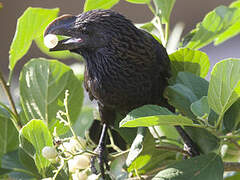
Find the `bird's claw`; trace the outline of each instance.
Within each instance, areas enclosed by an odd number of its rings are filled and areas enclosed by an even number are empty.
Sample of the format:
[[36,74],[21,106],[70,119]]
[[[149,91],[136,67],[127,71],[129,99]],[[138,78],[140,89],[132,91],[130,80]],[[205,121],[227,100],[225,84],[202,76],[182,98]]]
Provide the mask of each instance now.
[[98,172],[95,166],[95,162],[97,157],[98,157],[99,163],[99,168],[103,179],[105,179],[105,167],[106,169],[106,170],[110,170],[110,168],[108,164],[107,155],[106,149],[105,146],[103,146],[99,145],[95,150],[94,152],[99,155],[95,156],[94,155],[91,159],[91,170],[93,174],[98,174]]
[[198,149],[195,144],[196,143],[194,143],[190,145],[184,144],[184,150],[187,151],[190,156],[190,157],[194,157],[200,155],[200,153]]

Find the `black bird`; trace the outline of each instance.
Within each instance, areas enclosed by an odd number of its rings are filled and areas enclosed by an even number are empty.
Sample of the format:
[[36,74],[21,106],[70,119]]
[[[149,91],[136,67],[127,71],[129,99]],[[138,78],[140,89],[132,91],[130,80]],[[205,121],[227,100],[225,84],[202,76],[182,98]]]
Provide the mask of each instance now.
[[[102,134],[99,142],[100,164],[101,173],[104,175],[104,155],[106,132],[107,127],[115,122],[116,116],[116,112],[126,115],[130,111],[145,104],[157,104],[168,108],[174,111],[163,96],[164,89],[168,86],[168,80],[170,77],[170,61],[167,53],[164,47],[156,40],[149,33],[135,27],[132,22],[120,14],[110,10],[93,10],[76,16],[68,15],[62,16],[54,20],[46,29],[44,35],[51,34],[69,36],[69,38],[58,42],[55,47],[50,49],[50,51],[68,50],[82,55],[86,62],[85,71],[84,84],[91,100],[95,99],[98,104],[100,116],[103,126]],[[189,152],[192,156],[199,155],[198,151],[189,137],[180,126],[175,126],[185,142],[190,147]]]

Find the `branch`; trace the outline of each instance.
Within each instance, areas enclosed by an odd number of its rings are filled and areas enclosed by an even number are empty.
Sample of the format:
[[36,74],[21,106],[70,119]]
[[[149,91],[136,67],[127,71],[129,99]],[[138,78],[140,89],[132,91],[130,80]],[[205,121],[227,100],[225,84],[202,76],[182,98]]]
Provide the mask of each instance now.
[[238,162],[224,162],[224,171],[238,171],[239,173],[240,169],[240,163]]
[[15,104],[11,95],[9,88],[9,86],[7,86],[6,82],[3,77],[2,73],[0,71],[0,83],[8,99],[14,115],[15,115],[16,119],[14,123],[18,131],[19,130],[23,127],[22,126],[19,118],[19,116],[16,109]]
[[166,150],[170,151],[179,152],[185,155],[190,156],[190,154],[186,151],[180,148],[167,146],[158,146],[155,148],[160,149]]

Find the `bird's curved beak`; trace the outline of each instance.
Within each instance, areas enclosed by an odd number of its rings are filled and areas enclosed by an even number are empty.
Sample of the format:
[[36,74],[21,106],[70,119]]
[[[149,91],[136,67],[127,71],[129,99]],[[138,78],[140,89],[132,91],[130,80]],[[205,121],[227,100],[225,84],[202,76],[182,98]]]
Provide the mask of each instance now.
[[80,47],[83,40],[82,38],[76,36],[77,32],[76,23],[77,18],[76,16],[68,15],[64,15],[57,18],[50,23],[45,30],[44,35],[44,37],[49,34],[51,34],[65,36],[69,37],[69,38],[62,40],[58,41],[57,45],[55,47],[48,49],[51,51],[70,50]]

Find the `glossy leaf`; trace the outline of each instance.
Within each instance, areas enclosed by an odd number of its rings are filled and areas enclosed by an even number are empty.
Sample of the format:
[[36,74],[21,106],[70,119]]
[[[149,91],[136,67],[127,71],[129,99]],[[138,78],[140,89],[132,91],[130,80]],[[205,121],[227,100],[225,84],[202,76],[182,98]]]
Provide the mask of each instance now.
[[65,95],[65,91],[69,89],[68,106],[70,116],[70,120],[74,123],[77,119],[80,112],[83,100],[83,92],[82,83],[73,73],[71,69],[67,66],[55,60],[49,60],[40,58],[30,60],[24,67],[20,75],[20,89],[21,101],[27,120],[29,121],[32,119],[42,119],[48,126],[48,127],[52,133],[55,126],[59,134],[62,134],[66,132],[68,128],[61,123],[61,125],[59,121],[56,117],[57,112],[60,110],[65,111],[63,102]]
[[187,118],[187,117],[175,115],[165,108],[159,107],[161,106],[151,105],[146,105],[139,108],[135,109],[129,113],[128,114],[120,123],[120,127],[142,127],[140,126],[147,127],[161,125],[179,125],[198,126],[193,124],[192,120]]
[[10,54],[9,60],[10,60],[9,68],[12,70],[17,62],[19,60],[26,54],[31,45],[32,41],[40,36],[43,36],[43,32],[46,26],[55,18],[56,18],[59,11],[60,10],[56,8],[54,9],[49,9],[35,8],[29,7],[18,20],[15,34],[11,45],[9,54]]
[[177,76],[178,72],[185,71],[190,72],[204,78],[207,74],[209,70],[210,66],[210,64],[208,56],[207,57],[206,53],[196,50],[192,50],[187,48],[183,48],[169,55],[169,57],[171,61],[171,71],[173,76]]
[[53,146],[53,141],[50,133],[47,127],[42,120],[31,120],[29,123],[24,126],[21,130],[21,135],[23,135],[34,147],[36,152],[35,157],[35,163],[40,172],[44,173],[46,169],[50,164],[50,163],[47,159],[42,156],[42,149],[46,146],[54,147]]
[[201,117],[205,115],[206,114],[208,115],[210,113],[210,109],[208,105],[208,101],[207,96],[203,96],[201,99],[191,104],[191,110],[194,114],[195,115]]
[[240,13],[239,2],[235,2],[237,3],[234,3],[228,7],[224,6],[220,6],[215,9],[207,14],[203,20],[202,22],[197,25],[196,29],[191,32],[186,36],[188,40],[184,42],[188,48],[194,49],[198,49],[210,43],[215,40],[216,40],[216,44],[218,44],[235,35],[239,33],[240,31],[239,29],[240,25]]
[[158,10],[158,13],[161,15],[162,23],[165,24],[169,22],[170,15],[176,0],[153,0],[154,3]]
[[240,71],[240,59],[228,59],[220,62],[215,65],[212,71],[211,75],[211,79],[209,84],[208,99],[209,106],[217,113],[221,115],[226,112],[226,111],[240,96],[240,75],[239,77]]
[[84,6],[84,12],[91,10],[98,9],[109,9],[113,6],[119,2],[119,0],[86,0]]
[[128,2],[136,4],[146,4],[150,3],[151,0],[125,0]]
[[18,133],[10,118],[10,114],[4,109],[0,106],[0,145],[0,157],[4,154],[10,151],[16,150],[18,146]]
[[223,174],[224,170],[223,167],[223,163],[220,156],[217,155],[213,153],[211,153],[212,154],[198,156],[194,158],[192,158],[188,160],[184,160],[173,165],[168,166],[168,168],[161,171],[152,179],[154,180],[186,180],[184,179],[193,180],[223,180]]

